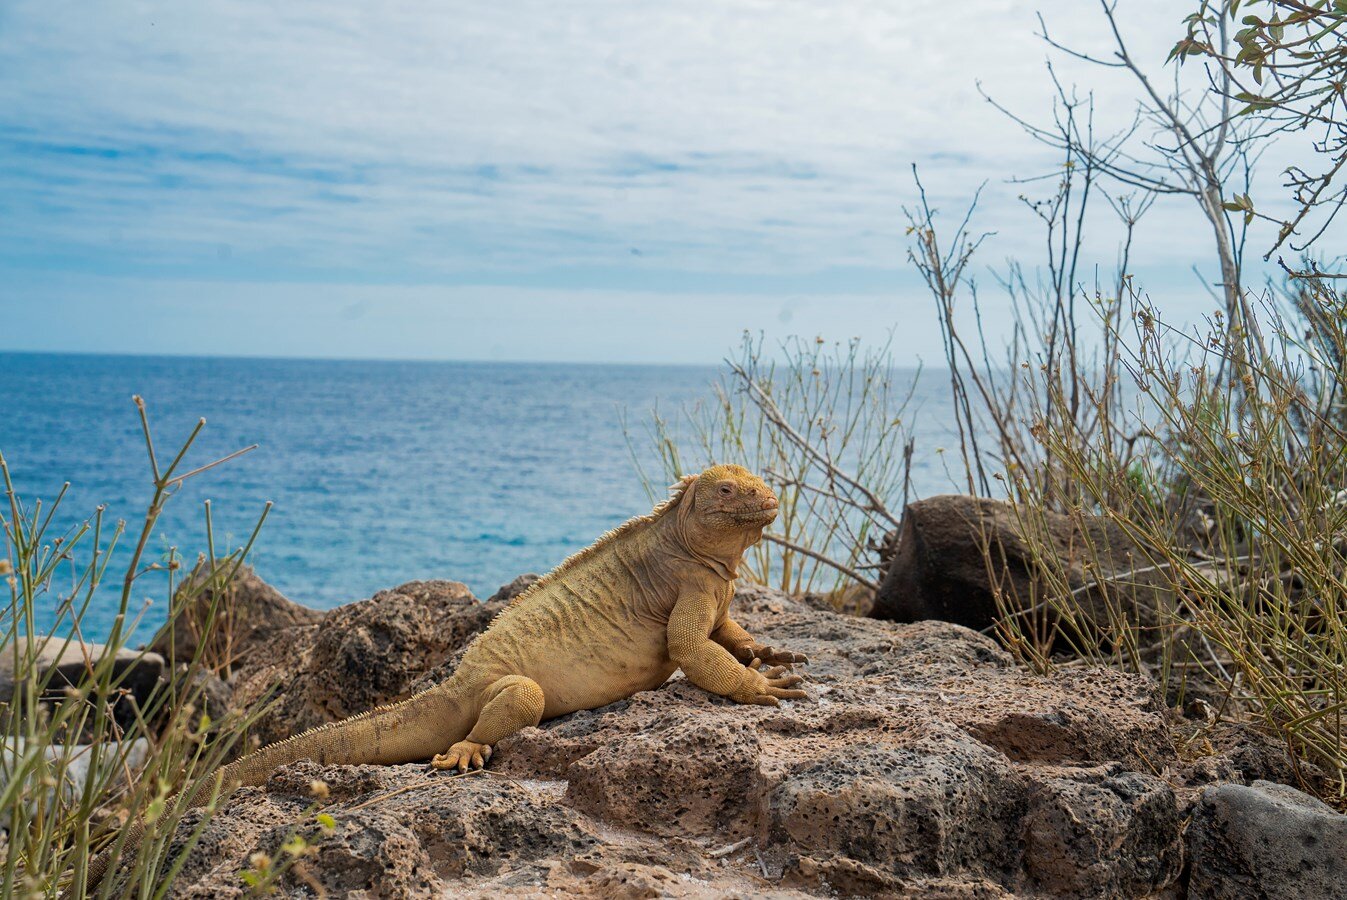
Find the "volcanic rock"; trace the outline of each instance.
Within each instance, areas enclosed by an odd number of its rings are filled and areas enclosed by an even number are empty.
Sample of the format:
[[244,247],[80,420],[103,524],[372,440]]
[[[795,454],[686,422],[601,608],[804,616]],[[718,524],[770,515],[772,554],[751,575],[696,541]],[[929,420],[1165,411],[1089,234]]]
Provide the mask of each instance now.
[[[321,766],[305,761],[279,769],[266,785],[238,791],[207,826],[173,886],[171,897],[240,896],[253,853],[283,859],[287,837],[298,832],[311,846],[278,882],[281,896],[480,897],[511,896],[681,897],[862,895],[892,897],[1144,897],[1176,892],[1183,862],[1181,798],[1160,774],[1179,772],[1169,713],[1156,686],[1143,678],[1079,667],[1042,677],[1025,671],[987,636],[937,620],[908,625],[836,615],[820,603],[746,586],[735,600],[735,618],[765,642],[806,653],[809,698],[775,708],[739,705],[707,694],[677,675],[659,689],[522,730],[499,744],[488,771],[456,777],[420,766]],[[447,661],[495,612],[449,582],[411,584],[330,613],[313,647],[301,648],[271,729],[285,734],[411,690],[451,664]],[[178,829],[179,848],[197,821],[195,812]],[[315,779],[329,785],[325,799],[309,795]],[[314,818],[321,811],[337,825],[327,833]]]

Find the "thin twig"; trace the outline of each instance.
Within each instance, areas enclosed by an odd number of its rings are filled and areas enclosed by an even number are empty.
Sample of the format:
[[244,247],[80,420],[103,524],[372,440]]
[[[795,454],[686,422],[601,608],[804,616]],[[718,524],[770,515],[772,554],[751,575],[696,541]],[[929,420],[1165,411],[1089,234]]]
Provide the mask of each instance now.
[[346,808],[343,812],[354,812],[385,801],[399,795],[415,790],[436,785],[447,780],[455,780],[466,776],[480,774],[486,770],[480,769],[476,769],[465,772],[433,776],[422,781],[400,787],[384,794],[376,796],[359,804]]
[[708,858],[715,859],[721,858],[729,855],[745,847],[752,841],[752,837],[749,836],[724,847],[705,853]]
[[897,527],[900,521],[890,513],[883,502],[871,491],[855,479],[836,467],[818,450],[792,427],[773,400],[739,364],[731,362],[729,367],[744,383],[755,402],[773,424],[832,477],[842,481],[865,496],[870,505],[866,509],[881,516]]
[[206,464],[165,482],[165,488],[179,484],[192,477],[243,455],[256,449],[260,445],[254,444],[233,452],[212,462]]
[[878,590],[878,584],[847,565],[838,562],[823,554],[795,543],[781,536],[769,533],[763,533],[762,538],[814,559],[843,573],[864,586],[874,591]]

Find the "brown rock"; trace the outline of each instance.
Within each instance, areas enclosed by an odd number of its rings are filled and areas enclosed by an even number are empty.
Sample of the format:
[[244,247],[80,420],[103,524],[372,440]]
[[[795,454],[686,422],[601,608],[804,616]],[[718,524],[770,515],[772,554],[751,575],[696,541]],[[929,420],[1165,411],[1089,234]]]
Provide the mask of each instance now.
[[[245,894],[238,873],[247,869],[249,856],[259,851],[283,860],[282,845],[294,829],[316,848],[316,853],[298,863],[287,879],[292,886],[320,884],[331,896],[357,895],[401,898],[441,896],[454,878],[494,874],[521,861],[576,854],[598,842],[580,827],[578,814],[551,801],[549,794],[489,776],[476,776],[471,785],[449,777],[428,775],[422,767],[320,767],[308,761],[281,769],[265,787],[240,790],[225,811],[207,826],[170,893],[174,897],[231,897]],[[328,783],[331,794],[321,809],[337,821],[332,832],[325,834],[308,811],[315,803],[308,786],[316,779]],[[181,836],[198,819],[195,814],[179,830]]]
[[1005,757],[953,727],[934,723],[865,743],[854,743],[846,754],[813,760],[797,768],[767,796],[773,840],[787,851],[822,859],[846,859],[908,878],[938,876],[953,872],[1005,882],[1013,881],[1020,863],[1017,837],[1026,797],[1021,780]]
[[1323,793],[1332,792],[1333,786],[1327,773],[1306,759],[1292,760],[1283,741],[1243,723],[1221,721],[1210,724],[1197,724],[1185,721],[1179,724],[1178,742],[1191,748],[1176,772],[1176,782],[1181,788],[1181,801],[1195,800],[1199,789],[1208,785],[1223,783],[1246,785],[1259,781],[1278,783]]
[[235,703],[241,707],[273,695],[278,702],[257,721],[254,731],[265,744],[324,723],[344,718],[412,693],[419,678],[461,648],[489,624],[494,611],[474,598],[465,585],[448,581],[412,582],[328,612],[313,630],[310,642],[296,640],[294,635],[283,635],[268,643],[273,663],[250,670],[235,684]]
[[[735,617],[767,642],[809,654],[809,698],[775,708],[738,705],[707,694],[677,675],[662,688],[522,731],[499,743],[487,773],[452,778],[420,766],[285,767],[263,787],[238,792],[207,828],[174,887],[174,896],[231,896],[252,852],[276,853],[296,822],[320,849],[280,883],[281,896],[311,896],[315,882],[331,895],[398,897],[686,897],[863,895],[877,897],[1009,898],[1014,896],[1143,897],[1177,889],[1181,824],[1175,794],[1152,773],[1176,765],[1168,714],[1149,681],[1088,668],[1039,677],[1017,668],[989,637],[942,621],[904,625],[842,616],[769,590],[745,588],[736,601]],[[488,620],[492,611],[449,587],[407,586],[333,614],[351,636],[323,652],[347,673],[340,683],[377,682],[360,703],[395,690],[437,654],[444,658]],[[320,777],[330,785],[325,810],[339,822],[333,835],[318,835],[307,817],[309,782]],[[330,717],[333,708],[313,702],[332,688],[316,676],[316,646],[292,683],[309,706]],[[379,682],[383,653],[402,675]],[[423,621],[435,621],[449,637],[431,635]]]
[[[755,824],[747,813],[756,802],[761,792],[759,781],[759,749],[756,734],[721,723],[692,720],[674,724],[668,728],[621,736],[600,746],[568,767],[567,801],[573,806],[607,821],[655,833],[679,837],[692,833],[713,833],[734,839]],[[669,771],[681,772],[677,779],[668,778]]]
[[491,603],[508,603],[532,586],[541,576],[534,573],[528,573],[517,577],[507,584],[500,587],[486,602]]
[[212,625],[211,640],[202,653],[202,663],[227,675],[270,662],[268,650],[258,650],[278,641],[302,641],[325,613],[292,602],[256,575],[251,566],[242,565],[223,591],[217,588],[224,575],[213,578],[209,562],[201,561],[176,591],[174,603],[183,609],[170,625],[163,627],[149,648],[162,655],[174,666],[191,663],[200,648],[200,639],[209,621]]
[[1075,597],[1091,623],[1108,624],[1107,602],[1122,608],[1131,623],[1147,629],[1158,625],[1157,611],[1170,608],[1174,599],[1158,572],[1136,572],[1152,565],[1147,555],[1110,521],[1088,516],[1078,521],[1057,513],[1038,511],[1031,515],[1007,502],[960,495],[941,495],[910,504],[904,512],[896,550],[868,615],[905,623],[937,618],[981,630],[993,625],[1002,613],[996,599],[999,591],[1007,609],[1027,610],[1042,605],[1051,590],[1041,577],[1040,559],[1051,558],[1049,565],[1063,573],[1070,590],[1084,589]]
[[[763,880],[742,872],[724,872],[692,842],[623,835],[560,802],[565,784],[504,778],[483,773],[455,778],[416,766],[328,767],[302,762],[282,768],[264,787],[241,790],[205,828],[168,896],[181,898],[238,897],[246,895],[238,874],[249,869],[248,859],[258,851],[283,860],[282,844],[296,831],[316,848],[281,880],[281,896],[312,896],[318,887],[329,895],[398,898],[526,896],[691,897],[723,896],[725,886],[742,886],[741,897],[759,892]],[[323,780],[330,790],[319,809],[337,822],[329,833],[315,822],[309,784]],[[195,812],[182,824],[171,853],[179,852],[200,814]]]
[[[202,669],[192,669],[184,664],[174,675],[179,696],[189,702],[198,713],[203,714],[211,721],[208,729],[213,735],[223,727],[227,727],[228,715],[233,707],[232,690],[228,683],[212,672]],[[168,711],[161,712],[161,719],[167,719]],[[238,751],[242,752],[243,748],[239,746]]]
[[802,855],[783,875],[782,883],[811,888],[825,896],[862,896],[880,898],[884,900],[1012,900],[1015,896],[993,882],[982,879],[932,878],[908,879],[876,867],[866,865],[845,857],[822,860]]
[[1030,880],[1037,889],[1052,897],[1147,897],[1178,880],[1183,860],[1181,820],[1173,791],[1163,781],[1144,773],[1123,771],[1115,764],[1091,769],[1030,772],[1029,808],[1023,823],[1025,866]]
[[742,623],[768,623],[779,644],[809,656],[808,672],[815,677],[852,678],[883,674],[912,674],[927,679],[938,673],[957,675],[982,667],[1009,668],[1014,664],[1012,658],[991,638],[942,621],[923,621],[905,629],[875,628],[873,620],[834,614],[821,600],[817,604],[786,599],[783,593],[756,585],[741,586],[735,598],[735,618]]
[[995,681],[966,679],[950,686],[961,691],[961,703],[948,716],[980,740],[1016,761],[1049,764],[1089,765],[1121,760],[1139,772],[1174,764],[1177,760],[1161,694],[1154,682],[1109,669],[1063,669],[1048,678],[1019,669],[1011,670]]

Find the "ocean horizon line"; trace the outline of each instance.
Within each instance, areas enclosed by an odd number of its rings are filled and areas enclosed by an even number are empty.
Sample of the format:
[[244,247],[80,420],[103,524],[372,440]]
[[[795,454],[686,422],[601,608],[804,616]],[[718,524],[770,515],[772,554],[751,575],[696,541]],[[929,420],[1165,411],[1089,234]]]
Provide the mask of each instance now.
[[[292,356],[233,354],[95,351],[73,350],[17,350],[0,348],[0,357],[74,357],[94,359],[131,359],[200,360],[315,363],[343,363],[510,366],[605,367],[623,368],[628,367],[684,369],[720,369],[729,355],[719,361],[698,363],[686,362],[591,360],[550,360],[467,358],[318,356]],[[895,371],[909,371],[944,372],[946,368],[915,362],[892,366]]]

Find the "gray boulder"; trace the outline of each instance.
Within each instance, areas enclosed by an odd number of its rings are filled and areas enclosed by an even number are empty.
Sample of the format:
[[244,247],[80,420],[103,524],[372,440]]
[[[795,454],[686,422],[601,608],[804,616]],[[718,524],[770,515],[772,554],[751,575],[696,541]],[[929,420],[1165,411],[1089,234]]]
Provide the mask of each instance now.
[[[103,644],[83,643],[58,637],[37,636],[30,656],[26,647],[21,647],[20,671],[15,672],[15,657],[10,647],[0,654],[0,703],[9,703],[17,688],[29,679],[34,679],[41,701],[60,701],[67,688],[80,686],[89,680],[95,668],[111,651]],[[113,720],[125,730],[135,722],[138,710],[143,710],[165,674],[165,661],[159,653],[121,648],[114,653],[112,677],[115,685],[124,692],[115,697],[110,706]]]
[[1024,820],[1022,835],[1029,883],[1045,896],[1090,898],[1151,897],[1178,879],[1183,859],[1181,818],[1173,791],[1162,780],[1145,773],[1125,770],[1114,763],[1088,768],[1045,769],[1027,773],[1030,783],[1028,810]]
[[1347,895],[1347,817],[1308,795],[1285,785],[1256,780],[1250,787],[1226,783],[1205,790],[1196,805],[1188,832],[1190,875],[1188,897],[1192,900],[1214,900],[1239,897],[1261,898],[1265,900],[1320,900]]
[[[109,651],[105,645],[94,643],[82,643],[57,637],[34,637],[33,655],[20,661],[22,670],[16,679],[15,658],[9,647],[0,657],[0,698],[7,699],[13,695],[17,681],[36,676],[50,690],[60,691],[63,687],[80,685]],[[116,652],[113,664],[114,676],[122,679],[122,686],[138,695],[143,691],[147,694],[158,682],[164,671],[164,659],[159,653],[122,648]]]

